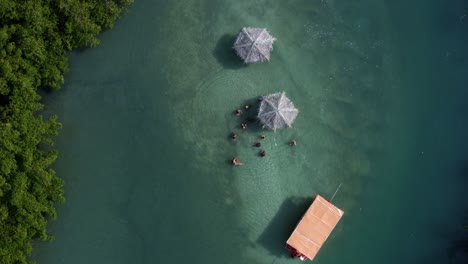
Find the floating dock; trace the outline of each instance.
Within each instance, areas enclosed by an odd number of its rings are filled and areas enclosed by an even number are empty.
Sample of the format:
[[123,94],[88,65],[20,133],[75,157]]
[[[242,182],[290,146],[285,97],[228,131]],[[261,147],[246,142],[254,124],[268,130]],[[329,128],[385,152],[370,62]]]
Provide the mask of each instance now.
[[314,201],[302,218],[287,241],[287,246],[286,247],[293,257],[297,257],[304,261],[308,259],[313,260],[316,255],[332,231],[343,215],[344,212],[319,195],[317,195]]

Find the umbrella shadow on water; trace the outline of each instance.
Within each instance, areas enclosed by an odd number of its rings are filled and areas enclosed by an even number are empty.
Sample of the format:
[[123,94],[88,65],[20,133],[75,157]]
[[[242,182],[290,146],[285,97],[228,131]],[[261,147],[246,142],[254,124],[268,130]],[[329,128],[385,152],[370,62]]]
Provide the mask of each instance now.
[[[242,113],[239,120],[240,120],[239,125],[239,127],[241,123],[246,123],[248,127],[247,126],[247,130],[250,132],[256,133],[260,132],[264,130],[257,117],[260,104],[259,99],[259,97],[254,97],[256,98],[251,98],[243,101],[240,108],[238,108],[242,110]],[[246,110],[244,107],[248,105],[250,109]]]
[[225,34],[219,39],[213,52],[213,54],[219,63],[226,69],[238,69],[242,68],[247,67],[237,55],[232,47],[236,37],[237,36],[233,35]]
[[289,253],[285,248],[287,240],[306,211],[313,201],[313,197],[288,197],[282,204],[274,217],[258,239],[257,242],[266,249],[273,255],[279,257],[289,257]]

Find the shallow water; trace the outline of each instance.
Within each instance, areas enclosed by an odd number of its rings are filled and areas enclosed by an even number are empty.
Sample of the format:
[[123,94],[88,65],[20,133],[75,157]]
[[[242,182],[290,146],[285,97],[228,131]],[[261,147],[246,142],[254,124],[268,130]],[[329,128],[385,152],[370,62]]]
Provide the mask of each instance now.
[[[56,242],[35,245],[34,257],[41,263],[291,263],[283,243],[315,194],[330,198],[341,184],[333,202],[347,212],[314,261],[318,263],[452,263],[459,257],[451,251],[452,242],[462,234],[467,205],[462,192],[467,185],[466,166],[467,150],[466,89],[468,58],[466,33],[468,6],[462,1],[412,1],[411,5],[403,1],[255,1],[161,1],[139,0],[112,30],[102,34],[100,47],[71,54],[71,71],[62,90],[45,98],[50,113],[58,113],[64,126],[57,144],[61,154],[55,166],[66,182],[67,203],[58,207],[59,219],[50,223],[50,233],[56,236]],[[263,95],[284,90],[300,111],[293,128],[275,132],[265,131],[251,123],[245,132],[237,128],[244,117],[234,117],[233,110]],[[232,54],[231,45],[236,33],[244,25],[266,27],[277,39],[270,63],[245,66]],[[267,136],[262,147],[268,155],[261,159],[254,144],[262,133]],[[232,168],[228,161],[237,156],[246,166]],[[233,131],[239,133],[238,143],[231,142],[228,135]],[[291,139],[298,140],[295,148],[286,144]]]

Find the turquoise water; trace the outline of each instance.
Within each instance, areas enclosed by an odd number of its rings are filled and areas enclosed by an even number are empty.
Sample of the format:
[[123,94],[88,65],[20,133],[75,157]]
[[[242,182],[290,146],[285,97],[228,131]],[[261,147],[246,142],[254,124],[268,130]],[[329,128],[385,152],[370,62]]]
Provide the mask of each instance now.
[[[59,114],[64,127],[56,143],[61,155],[54,167],[66,182],[66,203],[58,206],[59,219],[49,225],[56,242],[35,244],[34,257],[42,263],[293,263],[284,249],[284,242],[314,195],[318,193],[329,199],[341,184],[333,202],[347,213],[313,262],[321,263],[458,263],[462,256],[451,253],[452,242],[461,236],[468,203],[462,196],[467,184],[466,170],[467,147],[466,90],[468,63],[467,42],[468,6],[461,1],[411,1],[309,1],[163,1],[139,0],[113,29],[102,34],[100,47],[70,54],[71,71],[62,90],[46,97],[47,112]],[[262,130],[253,124],[244,132],[237,128],[242,118],[233,116],[233,110],[263,95],[284,90],[300,111],[293,128],[274,132]],[[265,27],[277,38],[270,63],[244,66],[230,49],[236,33],[245,25]],[[262,159],[253,145],[262,133],[267,136],[262,147],[268,154]],[[238,157],[246,166],[236,167],[228,165],[232,157]],[[238,142],[229,141],[231,131],[239,134]],[[295,148],[286,144],[291,138],[299,142]]]

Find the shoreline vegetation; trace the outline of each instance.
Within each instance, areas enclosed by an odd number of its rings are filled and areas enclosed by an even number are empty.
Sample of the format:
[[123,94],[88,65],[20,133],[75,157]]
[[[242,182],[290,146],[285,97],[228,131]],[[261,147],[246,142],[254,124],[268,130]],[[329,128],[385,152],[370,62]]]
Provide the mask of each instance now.
[[55,202],[64,202],[63,181],[51,168],[51,164],[56,160],[58,153],[53,147],[53,140],[61,126],[56,117],[44,118],[40,113],[43,106],[39,101],[38,89],[49,90],[59,89],[64,82],[64,75],[68,70],[67,52],[75,48],[92,47],[99,45],[97,36],[103,29],[112,28],[114,22],[133,0],[62,0],[58,1],[46,0],[0,0],[0,263],[31,263],[30,257],[33,239],[49,240],[54,239],[46,233],[47,218],[56,218]]

